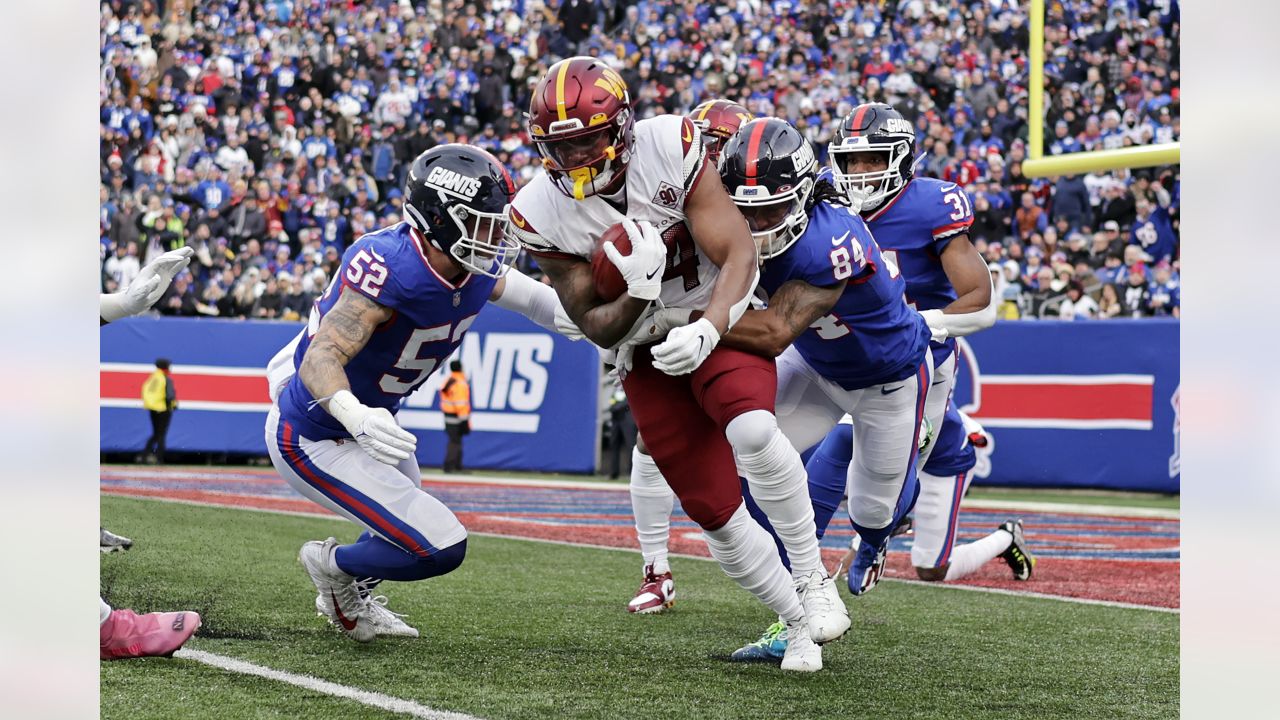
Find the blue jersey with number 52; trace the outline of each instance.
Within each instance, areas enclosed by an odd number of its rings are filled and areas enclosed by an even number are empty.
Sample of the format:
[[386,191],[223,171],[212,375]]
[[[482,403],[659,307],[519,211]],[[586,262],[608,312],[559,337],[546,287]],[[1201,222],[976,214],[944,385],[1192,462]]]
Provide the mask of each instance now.
[[[913,178],[894,199],[866,215],[867,222],[886,255],[896,264],[906,281],[906,300],[919,310],[943,309],[957,299],[955,290],[946,274],[941,261],[942,253],[954,238],[966,233],[973,222],[972,205],[966,192],[956,184],[930,178]],[[935,366],[939,365],[955,351],[955,339],[934,346]]]
[[914,374],[923,360],[931,335],[922,317],[906,305],[903,297],[905,281],[884,261],[879,247],[863,219],[846,207],[820,201],[812,208],[806,232],[782,255],[765,261],[759,285],[772,297],[785,282],[798,279],[815,286],[829,287],[847,279],[844,291],[829,313],[810,325],[793,344],[795,348],[814,370],[849,391],[901,380]]
[[[466,332],[491,295],[496,280],[482,275],[465,274],[456,287],[435,273],[406,223],[400,223],[364,236],[347,249],[335,279],[313,307],[306,334],[299,344],[294,357],[295,369],[299,367],[324,314],[335,305],[342,293],[356,292],[393,311],[393,317],[374,331],[365,347],[344,367],[353,393],[363,404],[396,412],[402,399],[418,388],[457,348]],[[293,424],[300,435],[313,440],[349,437],[345,429],[320,406],[295,373],[278,400],[282,419]]]

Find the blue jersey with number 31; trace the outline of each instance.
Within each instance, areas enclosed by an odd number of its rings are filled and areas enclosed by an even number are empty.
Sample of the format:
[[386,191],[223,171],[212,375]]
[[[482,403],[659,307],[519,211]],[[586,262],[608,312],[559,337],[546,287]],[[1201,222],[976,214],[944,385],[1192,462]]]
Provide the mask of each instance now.
[[[906,300],[918,310],[942,309],[957,299],[957,295],[942,265],[941,255],[953,238],[967,232],[973,221],[972,205],[966,192],[956,184],[930,178],[914,178],[890,201],[866,215],[867,222],[887,257],[897,265],[906,282]],[[955,351],[955,339],[949,339],[943,343],[933,345],[935,368]]]
[[795,340],[794,347],[812,368],[849,391],[901,380],[914,374],[923,360],[931,335],[922,317],[907,306],[903,298],[905,285],[898,272],[885,262],[878,245],[862,218],[844,206],[818,201],[812,210],[806,232],[781,255],[765,261],[759,285],[772,297],[785,282],[799,279],[814,286],[829,287],[847,279],[844,291],[829,313],[816,321]]
[[[299,367],[324,314],[335,305],[342,293],[356,292],[393,311],[393,317],[375,330],[364,348],[344,366],[353,394],[367,406],[385,408],[395,413],[402,399],[417,389],[458,347],[466,332],[491,295],[496,279],[481,275],[465,274],[456,286],[441,277],[428,265],[426,255],[404,222],[364,236],[346,250],[336,278],[312,308],[308,330],[294,354],[294,367]],[[280,396],[279,406],[282,419],[294,425],[299,434],[313,440],[349,437],[344,427],[317,404],[296,373]]]

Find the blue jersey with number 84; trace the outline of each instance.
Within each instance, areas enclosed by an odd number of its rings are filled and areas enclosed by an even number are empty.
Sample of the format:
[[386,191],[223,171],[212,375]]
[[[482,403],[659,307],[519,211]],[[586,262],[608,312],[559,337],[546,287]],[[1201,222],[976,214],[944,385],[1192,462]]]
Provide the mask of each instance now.
[[807,231],[783,254],[765,262],[759,284],[771,297],[784,283],[797,278],[817,287],[829,287],[847,279],[844,291],[829,313],[818,319],[795,340],[794,347],[814,370],[849,391],[901,380],[913,375],[924,359],[931,335],[922,317],[906,305],[904,298],[905,283],[894,266],[886,261],[865,222],[848,207],[820,201],[810,210]]

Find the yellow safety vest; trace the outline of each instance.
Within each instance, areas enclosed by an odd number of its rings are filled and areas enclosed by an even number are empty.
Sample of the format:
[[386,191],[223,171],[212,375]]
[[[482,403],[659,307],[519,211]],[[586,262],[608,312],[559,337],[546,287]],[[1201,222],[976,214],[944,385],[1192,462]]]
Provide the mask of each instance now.
[[159,412],[164,412],[170,409],[167,401],[166,392],[167,381],[166,374],[161,370],[157,369],[147,378],[142,387],[142,399],[145,410]]
[[452,372],[449,378],[441,389],[441,411],[446,414],[460,416],[469,416],[471,411],[469,399],[469,387],[465,377],[462,372]]

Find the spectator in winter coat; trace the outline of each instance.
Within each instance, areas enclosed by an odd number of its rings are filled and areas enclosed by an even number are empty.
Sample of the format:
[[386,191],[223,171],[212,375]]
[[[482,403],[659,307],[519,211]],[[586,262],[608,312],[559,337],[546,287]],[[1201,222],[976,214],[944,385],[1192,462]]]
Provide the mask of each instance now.
[[1065,320],[1080,319],[1092,319],[1097,316],[1098,305],[1084,290],[1083,286],[1080,282],[1072,280],[1068,286],[1067,291],[1067,299],[1062,302],[1059,313],[1061,318]]
[[1015,213],[1015,233],[1017,238],[1024,242],[1028,241],[1033,232],[1044,232],[1048,227],[1048,219],[1043,209],[1036,205],[1034,194],[1025,191],[1021,197],[1021,206]]
[[1124,311],[1124,307],[1120,301],[1117,286],[1113,284],[1104,284],[1101,291],[1097,316],[1100,319],[1108,319],[1120,316]]
[[1126,315],[1130,317],[1146,317],[1151,315],[1151,295],[1146,275],[1144,263],[1139,262],[1132,266],[1129,270],[1122,300]]
[[1077,229],[1090,219],[1090,207],[1088,193],[1083,181],[1083,177],[1079,175],[1061,176],[1055,186],[1053,198],[1053,213],[1055,221],[1065,219],[1071,229]]

